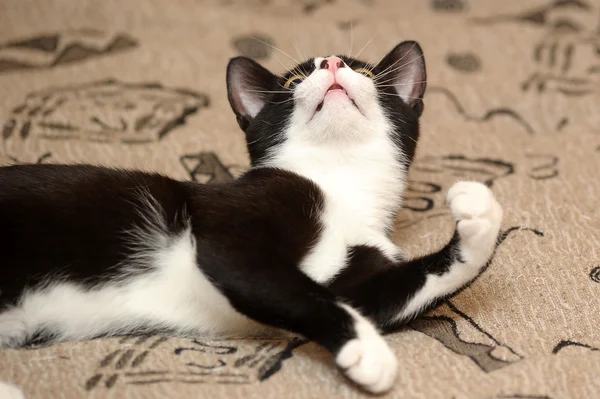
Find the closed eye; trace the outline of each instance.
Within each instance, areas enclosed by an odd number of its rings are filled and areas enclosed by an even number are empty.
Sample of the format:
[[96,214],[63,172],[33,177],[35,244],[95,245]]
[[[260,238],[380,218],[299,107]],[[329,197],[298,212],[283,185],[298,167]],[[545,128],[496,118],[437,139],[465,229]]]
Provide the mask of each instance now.
[[372,79],[376,78],[375,77],[373,73],[368,69],[364,68],[358,68],[354,70],[354,71]]
[[286,81],[286,82],[284,85],[285,88],[289,88],[294,87],[291,85],[296,85],[306,78],[305,77],[304,75],[297,74],[292,76]]

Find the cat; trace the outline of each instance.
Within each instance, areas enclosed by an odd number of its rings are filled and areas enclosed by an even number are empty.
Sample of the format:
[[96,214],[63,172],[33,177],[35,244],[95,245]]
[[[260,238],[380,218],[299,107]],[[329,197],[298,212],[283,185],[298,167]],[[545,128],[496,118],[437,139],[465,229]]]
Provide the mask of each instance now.
[[42,339],[48,342],[85,339],[122,334],[161,332],[218,337],[280,331],[302,335],[329,350],[342,373],[369,393],[389,391],[397,375],[397,360],[381,334],[395,329],[469,284],[486,266],[495,252],[503,211],[488,187],[477,182],[455,182],[446,195],[457,225],[452,239],[438,252],[409,261],[389,236],[407,184],[407,174],[416,150],[426,82],[425,57],[418,42],[406,41],[397,45],[376,65],[345,56],[313,57],[279,77],[247,57],[231,58],[227,68],[226,79],[229,101],[246,141],[252,168],[232,182],[205,185],[175,180],[158,174],[87,165],[13,165],[0,168],[0,250],[3,258],[0,279],[0,346],[17,347]]

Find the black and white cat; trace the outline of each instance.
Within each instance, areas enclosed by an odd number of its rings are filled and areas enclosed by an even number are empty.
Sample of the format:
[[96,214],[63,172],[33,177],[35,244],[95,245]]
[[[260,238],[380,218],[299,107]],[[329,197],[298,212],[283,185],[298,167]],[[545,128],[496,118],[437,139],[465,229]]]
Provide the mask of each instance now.
[[437,253],[407,261],[390,237],[418,140],[426,78],[424,55],[416,42],[402,42],[375,66],[344,56],[315,57],[278,77],[246,57],[231,59],[226,76],[229,99],[246,139],[253,168],[233,183],[204,185],[179,181],[155,174],[82,165],[17,165],[0,168],[0,346],[19,346],[41,339],[52,341],[89,339],[100,336],[160,331],[176,334],[201,334],[218,337],[256,333],[274,327],[303,335],[330,350],[343,373],[366,390],[377,393],[390,389],[397,374],[397,360],[379,332],[389,332],[468,284],[482,271],[494,252],[503,212],[488,187],[474,182],[458,182],[449,190],[448,200],[457,224],[453,239]]

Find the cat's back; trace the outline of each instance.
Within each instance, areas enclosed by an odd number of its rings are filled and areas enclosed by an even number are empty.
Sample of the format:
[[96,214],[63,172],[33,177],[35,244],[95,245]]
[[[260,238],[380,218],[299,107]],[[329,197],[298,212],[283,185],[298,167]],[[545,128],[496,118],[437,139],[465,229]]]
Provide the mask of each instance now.
[[158,186],[157,188],[181,184],[160,174],[132,170],[112,168],[85,164],[64,165],[56,164],[20,164],[0,167],[0,200],[6,201],[16,198],[23,200],[44,198],[48,201],[59,199],[66,200],[74,194],[78,195],[78,200],[82,198],[92,198],[98,195],[124,195],[128,197],[129,190],[146,186]]
[[68,226],[70,222],[84,221],[89,224],[104,221],[111,217],[123,217],[137,207],[143,206],[149,197],[155,198],[162,206],[165,212],[169,213],[180,207],[185,200],[186,191],[183,183],[158,174],[132,170],[116,169],[90,165],[13,165],[0,168],[0,214],[11,219],[21,218],[19,225],[38,216],[44,218],[38,222],[45,222],[51,219],[60,217],[62,221],[61,225]]

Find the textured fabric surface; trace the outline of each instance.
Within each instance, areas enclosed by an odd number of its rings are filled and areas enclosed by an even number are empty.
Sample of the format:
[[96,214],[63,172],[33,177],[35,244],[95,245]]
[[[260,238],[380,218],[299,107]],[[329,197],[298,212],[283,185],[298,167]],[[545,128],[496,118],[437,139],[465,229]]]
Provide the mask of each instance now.
[[[393,236],[410,256],[425,253],[441,246],[451,235],[453,224],[443,198],[451,183],[466,178],[488,182],[505,210],[502,242],[490,267],[471,287],[388,338],[401,363],[398,380],[389,398],[599,398],[600,394],[600,207],[600,1],[504,0],[249,0],[214,0],[60,1],[4,0],[0,2],[0,162],[85,162],[156,170],[177,178],[207,183],[235,178],[248,164],[243,137],[227,102],[224,74],[229,57],[241,54],[253,57],[277,73],[305,56],[347,52],[375,62],[402,39],[418,39],[425,52],[429,80],[417,158],[410,174],[410,187]],[[129,337],[18,350],[0,350],[0,379],[20,387],[28,398],[305,398],[364,397],[362,393],[343,380],[326,351],[299,338],[215,341],[153,337]],[[20,266],[0,261],[3,268]],[[274,52],[267,42],[283,50]]]

